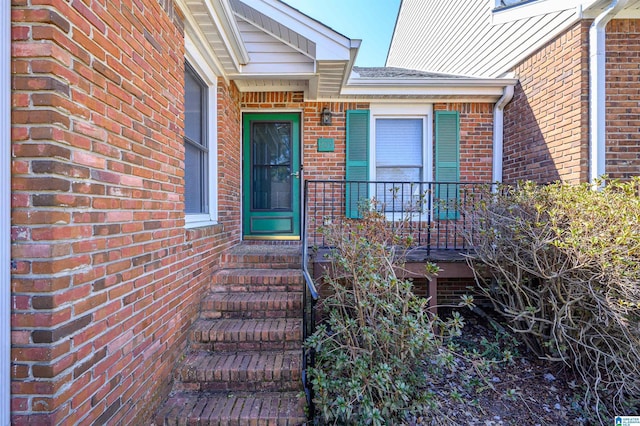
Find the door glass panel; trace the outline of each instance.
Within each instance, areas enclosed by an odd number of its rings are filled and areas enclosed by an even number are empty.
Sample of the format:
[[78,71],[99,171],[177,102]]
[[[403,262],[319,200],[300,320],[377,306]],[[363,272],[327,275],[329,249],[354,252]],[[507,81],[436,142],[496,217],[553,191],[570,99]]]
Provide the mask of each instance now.
[[291,147],[292,139],[292,124],[288,122],[253,122],[251,126],[251,153],[252,195],[251,210],[281,210],[292,211]]

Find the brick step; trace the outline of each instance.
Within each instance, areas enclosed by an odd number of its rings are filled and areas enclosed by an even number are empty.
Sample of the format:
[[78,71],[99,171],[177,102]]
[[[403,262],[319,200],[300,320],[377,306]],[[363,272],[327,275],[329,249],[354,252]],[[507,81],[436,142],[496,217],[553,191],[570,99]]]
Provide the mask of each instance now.
[[173,392],[156,417],[156,424],[169,426],[186,425],[201,425],[222,426],[235,425],[239,426],[260,425],[294,426],[306,424],[305,407],[304,397],[295,392],[281,393],[241,393]]
[[224,293],[210,293],[201,303],[201,318],[302,318],[302,292],[252,292],[248,293],[240,292],[226,292]]
[[229,351],[292,350],[300,349],[302,344],[302,320],[289,318],[263,319],[201,319],[195,322],[190,331],[191,348],[195,350]]
[[293,351],[235,352],[217,352],[213,353],[204,351],[191,352],[178,367],[174,373],[175,383],[174,390],[231,391],[302,391],[301,372],[301,350]]
[[279,269],[300,268],[302,256],[302,252],[300,246],[292,246],[240,244],[223,254],[221,258],[221,265],[225,268],[252,268]]
[[265,269],[261,268],[255,269],[244,268],[240,269],[223,269],[218,271],[214,274],[210,288],[212,292],[250,292],[254,291],[265,292],[286,292],[291,291],[300,292],[303,290],[304,278],[301,270],[284,268],[280,269]]

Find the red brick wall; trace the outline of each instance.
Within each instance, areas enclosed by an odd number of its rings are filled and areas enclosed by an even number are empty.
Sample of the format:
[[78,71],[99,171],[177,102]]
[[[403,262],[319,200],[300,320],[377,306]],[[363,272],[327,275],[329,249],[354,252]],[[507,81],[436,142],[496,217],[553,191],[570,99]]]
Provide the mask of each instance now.
[[[246,93],[242,95],[241,108],[253,110],[289,109],[302,111],[303,115],[303,141],[304,149],[303,156],[305,176],[308,179],[318,179],[339,180],[344,179],[345,167],[345,133],[346,129],[345,118],[347,110],[370,108],[367,103],[348,103],[304,102],[302,92],[291,92],[287,93]],[[433,110],[454,110],[460,112],[461,162],[461,180],[471,182],[490,182],[492,177],[493,104],[451,104],[436,104]],[[317,152],[317,138],[334,138],[335,152]],[[332,126],[320,126],[320,113],[325,106],[332,111]]]
[[239,243],[241,234],[241,182],[242,160],[241,133],[240,94],[234,83],[227,85],[221,77],[218,82],[218,97],[217,101],[218,117],[218,209],[219,222],[224,225],[222,231],[226,239],[234,243]]
[[239,116],[236,89],[220,85],[219,106],[226,105],[219,143],[223,180],[219,196],[221,224],[185,231],[183,195],[183,82],[184,44],[182,30],[169,0],[148,0],[116,2],[41,2],[41,8],[23,0],[13,0],[13,69],[12,294],[12,423],[17,424],[147,424],[149,414],[167,391],[168,377],[177,356],[185,349],[186,332],[198,313],[199,301],[217,264],[221,250],[239,240]]
[[[345,176],[345,160],[346,110],[369,109],[369,103],[304,102],[304,92],[253,92],[242,94],[241,107],[248,110],[254,111],[285,110],[298,111],[302,112],[303,152],[303,162],[305,178],[311,180],[319,179],[336,180],[343,180]],[[333,138],[335,146],[334,152],[317,152],[317,138]],[[324,126],[320,124],[320,114],[326,106],[332,113],[332,125]]]
[[450,104],[435,104],[433,110],[458,111],[460,119],[460,182],[482,182],[486,183],[492,181],[493,148],[493,104],[450,103]]
[[606,173],[612,178],[624,179],[640,175],[640,70],[638,66],[640,53],[640,20],[612,20],[606,27],[606,47],[607,53],[606,70],[607,74],[606,91]]
[[588,171],[588,23],[582,21],[554,39],[514,68],[515,75],[519,80],[513,99],[505,108],[503,177],[505,182],[513,183],[519,180],[532,180],[543,183],[561,179],[570,182],[587,181]]

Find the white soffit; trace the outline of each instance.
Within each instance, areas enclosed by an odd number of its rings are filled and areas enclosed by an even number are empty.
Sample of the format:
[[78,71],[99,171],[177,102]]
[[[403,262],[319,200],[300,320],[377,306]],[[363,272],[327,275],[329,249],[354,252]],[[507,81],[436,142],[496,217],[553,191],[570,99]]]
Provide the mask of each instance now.
[[[613,19],[640,19],[640,0],[630,0],[624,8]],[[611,0],[597,0],[589,9],[585,10],[584,15],[585,18],[594,18],[601,14],[605,9],[611,2]]]
[[[611,0],[539,0],[521,4],[517,4],[511,7],[493,9],[492,18],[492,24],[501,24],[542,15],[547,15],[555,12],[570,11],[574,11],[577,17],[584,18],[594,18],[600,14],[611,2]],[[640,18],[640,0],[631,0],[625,7],[616,17],[622,19],[636,19]]]
[[189,35],[200,51],[212,51],[211,62],[215,62],[217,70],[225,74],[238,72],[249,59],[248,53],[245,48],[235,22],[232,11],[226,0],[174,0],[184,16],[185,30]]
[[492,21],[493,25],[506,23],[537,16],[550,14],[570,10],[575,11],[578,15],[583,8],[588,7],[587,3],[592,3],[595,1],[573,0],[540,0],[519,4],[509,7],[494,9],[492,13]]

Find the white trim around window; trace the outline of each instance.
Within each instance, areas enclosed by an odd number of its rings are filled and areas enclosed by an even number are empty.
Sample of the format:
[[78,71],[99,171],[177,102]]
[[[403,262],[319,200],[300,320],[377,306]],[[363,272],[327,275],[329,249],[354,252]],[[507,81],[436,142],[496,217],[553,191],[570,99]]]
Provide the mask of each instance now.
[[[378,105],[372,104],[370,108],[370,137],[369,172],[370,180],[375,181],[379,179],[377,170],[378,166],[376,159],[377,129],[378,120],[421,120],[422,126],[421,132],[422,136],[422,156],[421,160],[422,172],[417,180],[429,182],[433,181],[433,106],[429,104],[408,105],[404,104],[382,104]],[[390,220],[398,220],[407,218],[397,216],[398,211],[405,212],[405,195],[399,195],[401,209],[397,211],[394,205],[398,199],[398,194],[393,196],[393,201],[389,201],[387,195],[380,195],[379,190],[386,194],[387,188],[381,188],[373,183],[371,193],[376,195],[376,199],[382,202],[386,217]],[[427,218],[425,210],[418,214],[415,218]],[[416,194],[409,194],[408,202],[414,202]],[[410,129],[411,125],[408,121],[409,126],[402,126],[405,130]],[[395,165],[390,167],[398,169]],[[413,187],[412,191],[419,189]],[[400,175],[405,174],[401,170]],[[412,130],[407,133],[414,133]]]
[[202,52],[196,48],[196,44],[192,41],[188,35],[185,35],[185,59],[207,86],[207,121],[208,162],[207,201],[208,209],[208,213],[196,214],[185,214],[185,228],[192,228],[206,226],[216,224],[218,220],[218,203],[217,199],[218,189],[217,133],[217,79],[218,77],[205,58],[206,52]]
[[400,104],[396,105],[388,104],[370,105],[370,138],[371,142],[369,168],[369,175],[371,180],[376,180],[376,119],[421,119],[423,127],[422,129],[423,139],[422,144],[423,148],[422,153],[422,159],[423,169],[421,181],[433,181],[433,106],[430,104],[422,104],[414,105]]

